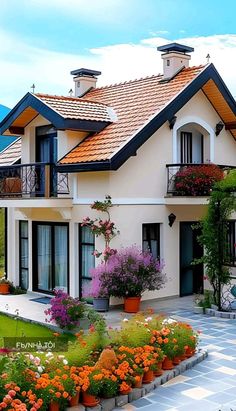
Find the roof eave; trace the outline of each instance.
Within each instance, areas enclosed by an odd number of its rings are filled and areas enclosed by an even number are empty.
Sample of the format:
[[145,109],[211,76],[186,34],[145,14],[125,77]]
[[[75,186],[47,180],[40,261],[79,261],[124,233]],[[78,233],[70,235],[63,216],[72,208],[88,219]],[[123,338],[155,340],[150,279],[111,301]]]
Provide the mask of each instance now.
[[110,160],[106,160],[104,161],[89,162],[83,163],[79,163],[61,164],[57,164],[56,168],[58,172],[71,172],[69,173],[79,172],[100,171],[111,170],[111,164]]

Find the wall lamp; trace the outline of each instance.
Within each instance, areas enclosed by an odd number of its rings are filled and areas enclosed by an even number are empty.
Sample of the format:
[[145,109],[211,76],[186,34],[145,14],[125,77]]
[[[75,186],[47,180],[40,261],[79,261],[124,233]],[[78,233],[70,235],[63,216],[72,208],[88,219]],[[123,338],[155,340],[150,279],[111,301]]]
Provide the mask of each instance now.
[[215,129],[215,133],[217,137],[223,129],[224,127],[223,121],[222,123],[221,121],[217,123]]
[[176,219],[176,215],[172,213],[168,215],[169,225],[171,227],[172,227]]
[[177,119],[177,116],[174,115],[171,119],[168,120],[169,124],[169,128],[172,129],[173,129],[175,123]]

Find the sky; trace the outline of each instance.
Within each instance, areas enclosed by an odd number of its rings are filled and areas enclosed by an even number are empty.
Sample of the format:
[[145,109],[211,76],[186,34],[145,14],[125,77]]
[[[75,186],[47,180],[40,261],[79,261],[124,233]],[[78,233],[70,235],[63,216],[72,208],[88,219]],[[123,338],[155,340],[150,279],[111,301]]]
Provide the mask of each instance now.
[[35,83],[35,92],[62,95],[66,95],[73,86],[73,79],[69,71],[83,67],[103,72],[98,81],[98,87],[162,72],[162,59],[155,47],[175,41],[195,48],[190,65],[206,64],[206,55],[210,53],[210,60],[216,67],[232,94],[236,98],[236,29],[235,22],[236,0],[166,0],[0,0],[0,103],[12,108],[28,91],[32,91],[31,86]]

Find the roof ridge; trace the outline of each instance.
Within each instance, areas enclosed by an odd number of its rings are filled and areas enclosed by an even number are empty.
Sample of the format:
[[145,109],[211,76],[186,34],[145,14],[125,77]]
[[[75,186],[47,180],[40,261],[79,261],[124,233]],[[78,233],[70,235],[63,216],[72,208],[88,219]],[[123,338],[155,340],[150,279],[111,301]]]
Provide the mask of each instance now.
[[[87,94],[92,93],[97,90],[101,90],[113,87],[121,86],[124,85],[141,81],[146,80],[152,79],[154,78],[163,77],[163,74],[159,73],[157,74],[155,74],[139,78],[133,79],[127,81],[123,81],[116,83],[114,83],[100,87],[93,88],[92,90],[89,90]],[[206,64],[202,64],[200,65],[188,67],[184,67],[181,72],[188,70],[199,69],[204,67],[208,65]]]

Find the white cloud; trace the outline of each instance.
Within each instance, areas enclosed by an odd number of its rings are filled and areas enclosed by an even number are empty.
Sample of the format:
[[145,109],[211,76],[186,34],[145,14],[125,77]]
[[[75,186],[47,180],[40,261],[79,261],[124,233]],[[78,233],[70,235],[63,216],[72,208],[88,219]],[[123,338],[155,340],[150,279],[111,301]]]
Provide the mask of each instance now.
[[[103,71],[97,85],[103,85],[154,74],[162,72],[162,61],[159,54],[156,50],[156,46],[171,42],[162,37],[144,39],[138,44],[121,44],[88,50],[87,55],[65,54],[31,46],[20,39],[0,30],[0,103],[12,107],[27,91],[31,91],[30,86],[35,83],[37,92],[67,95],[68,91],[74,85],[70,74],[70,70],[85,67]],[[234,64],[236,57],[236,35],[225,34],[206,37],[183,38],[175,41],[195,47],[195,51],[192,55],[192,65],[205,64],[208,52],[211,57],[210,61],[213,62],[234,96],[236,96],[236,82]]]

